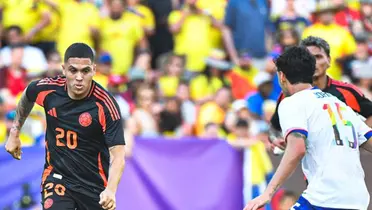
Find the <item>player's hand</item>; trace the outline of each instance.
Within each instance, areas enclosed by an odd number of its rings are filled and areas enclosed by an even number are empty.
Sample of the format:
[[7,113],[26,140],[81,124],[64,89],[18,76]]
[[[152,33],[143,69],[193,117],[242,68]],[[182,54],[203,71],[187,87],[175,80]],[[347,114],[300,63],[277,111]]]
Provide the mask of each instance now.
[[100,199],[99,203],[102,207],[103,209],[114,210],[116,209],[116,202],[115,193],[109,190],[110,189],[105,189],[100,195]]
[[286,144],[285,140],[282,138],[276,138],[271,142],[273,146],[272,145],[272,149],[275,147],[277,147],[283,150],[285,150]]
[[243,210],[255,210],[259,209],[265,205],[266,204],[270,202],[270,197],[268,195],[264,194],[261,195],[250,201],[248,203]]
[[21,150],[21,142],[19,138],[19,135],[17,135],[12,132],[10,132],[8,139],[5,145],[5,147],[6,151],[12,155],[14,159],[20,160],[21,158],[22,151]]

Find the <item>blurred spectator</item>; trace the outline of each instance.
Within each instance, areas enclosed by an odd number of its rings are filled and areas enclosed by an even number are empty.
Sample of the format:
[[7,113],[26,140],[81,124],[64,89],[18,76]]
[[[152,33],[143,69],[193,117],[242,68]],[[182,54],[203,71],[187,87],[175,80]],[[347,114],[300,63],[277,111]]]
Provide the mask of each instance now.
[[153,68],[155,68],[157,59],[158,60],[159,56],[172,50],[173,48],[173,42],[172,35],[168,28],[168,17],[170,13],[171,13],[173,9],[179,8],[179,1],[171,0],[147,0],[148,5],[154,14],[155,18],[155,34],[148,38],[151,46],[151,51],[153,56],[152,63]]
[[220,137],[219,132],[220,134],[220,126],[218,124],[214,123],[207,123],[204,127],[204,132],[201,137],[203,138],[201,139],[210,139],[210,140],[214,139],[218,139]]
[[15,100],[17,96],[23,92],[28,83],[27,76],[27,71],[22,65],[22,59],[24,56],[24,52],[23,47],[14,47],[11,49],[11,62],[9,66],[6,66],[0,69],[0,93],[3,97],[7,99],[7,105],[8,109],[15,108]]
[[118,75],[110,75],[108,82],[108,87],[107,89],[114,97],[119,106],[121,114],[122,119],[126,120],[129,119],[130,115],[130,106],[126,100],[125,100],[121,94],[124,91],[125,85],[126,80],[125,77]]
[[94,76],[94,80],[99,83],[99,84],[105,88],[109,87],[108,86],[109,78],[110,73],[111,75],[112,65],[112,59],[111,55],[107,53],[104,53],[99,56],[99,57],[96,69],[96,73]]
[[[294,3],[294,8],[297,13],[301,16],[306,17],[304,18],[309,18],[311,14],[315,9],[316,7],[316,2],[319,0],[295,0]],[[271,14],[272,16],[276,16],[282,14],[286,9],[288,0],[269,0],[271,3]]]
[[1,60],[3,65],[10,66],[13,59],[12,56],[13,54],[11,49],[15,47],[22,51],[21,64],[27,71],[28,76],[34,76],[39,75],[45,71],[46,71],[48,65],[45,57],[42,51],[38,48],[27,45],[25,42],[22,29],[18,26],[14,25],[7,28],[6,31],[6,42],[9,45],[1,49],[0,54]]
[[69,0],[59,1],[45,0],[44,2],[48,4],[52,8],[57,11],[60,16],[60,22],[58,35],[57,39],[57,48],[59,52],[63,59],[65,51],[72,43],[78,42],[82,42],[87,44],[90,46],[97,48],[98,37],[97,35],[99,23],[99,12],[97,8],[92,3],[79,0]]
[[6,110],[5,107],[4,101],[1,96],[0,99],[0,145],[4,144],[6,140],[7,132],[7,127],[5,123]]
[[189,87],[187,83],[180,83],[177,89],[177,94],[176,96],[181,103],[181,111],[183,122],[182,130],[180,134],[180,135],[185,136],[190,136],[193,134],[193,130],[196,120],[196,116],[197,116],[195,104],[190,100]]
[[224,122],[226,115],[226,113],[229,107],[231,100],[231,94],[229,89],[225,87],[222,87],[222,88],[218,90],[214,96],[214,100],[213,100],[202,105],[201,106],[197,117],[196,126],[196,134],[199,136],[203,134],[204,132],[205,125],[209,123],[214,123],[220,126],[222,126]]
[[362,21],[364,31],[368,33],[372,33],[372,1],[370,0],[360,0],[361,2],[361,7],[360,9]]
[[229,0],[226,10],[225,20],[224,20],[226,27],[223,28],[223,37],[230,57],[234,63],[239,66],[240,64],[238,53],[241,52],[248,52],[252,57],[252,65],[256,67],[260,70],[264,70],[264,65],[267,52],[266,48],[268,44],[269,38],[267,35],[273,29],[268,29],[271,27],[269,19],[269,14],[267,2],[266,0],[251,0],[247,1],[233,0]]
[[226,116],[225,123],[225,125],[228,131],[233,131],[234,129],[234,127],[238,119],[243,119],[249,121],[250,119],[250,114],[247,106],[247,102],[245,100],[241,99],[239,100],[235,100],[232,104],[231,109]]
[[137,99],[136,97],[137,104],[136,108],[133,113],[131,118],[130,118],[128,123],[130,123],[132,128],[136,129],[131,131],[134,135],[145,136],[155,136],[159,135],[158,123],[155,118],[154,107],[155,103],[155,93],[153,89],[147,85],[143,85],[138,88],[137,93]]
[[43,77],[55,77],[59,75],[62,75],[62,62],[61,57],[57,51],[55,50],[52,51],[51,50],[47,56],[48,67],[47,71],[43,74]]
[[[7,28],[14,25],[17,25],[21,27],[25,34],[25,41],[29,42],[37,42],[41,40],[35,36],[51,23],[51,15],[50,8],[46,7],[41,1],[28,0],[24,0],[19,2],[15,1],[1,1],[0,6],[1,11],[2,9],[2,27]],[[48,35],[52,36],[53,34]]]
[[[216,21],[221,22],[223,21],[225,14],[225,9],[227,4],[227,0],[197,0],[196,5],[197,3],[197,7],[204,11],[204,12],[208,14],[208,13],[214,17]],[[220,29],[216,27],[212,27],[210,33],[211,43],[211,47],[214,48],[221,48],[223,47],[222,42],[221,31]]]
[[174,98],[167,98],[165,102],[164,108],[165,109],[160,112],[160,116],[159,129],[162,134],[162,135],[169,136],[175,136],[178,131],[179,133],[183,122],[182,115],[181,107],[181,103],[177,98],[173,97]]
[[256,86],[254,83],[254,77],[258,74],[259,70],[252,65],[252,59],[250,55],[248,53],[242,52],[239,59],[240,61],[240,66],[234,65],[233,68],[224,75],[225,79],[231,87],[233,97],[236,99],[243,99],[247,94],[256,90]]
[[243,149],[248,148],[253,145],[259,142],[259,140],[255,138],[252,138],[249,131],[249,124],[247,120],[238,118],[234,126],[232,134],[228,136],[227,140],[232,146],[239,149]]
[[372,99],[371,95],[372,87],[372,56],[369,55],[368,50],[368,40],[367,36],[360,35],[356,37],[357,43],[357,48],[356,52],[352,55],[344,58],[340,62],[343,68],[343,73],[349,77],[354,84],[358,84],[359,88],[363,91],[367,98]]
[[141,4],[140,5],[140,0],[126,0],[127,10],[140,17],[141,19],[141,24],[145,32],[145,34],[149,36],[154,34],[155,30],[155,21],[154,16],[151,10],[147,7]]
[[215,93],[224,86],[226,82],[224,79],[224,74],[232,67],[229,63],[224,60],[226,54],[222,50],[214,49],[211,53],[209,57],[205,59],[206,67],[204,71],[191,79],[190,84],[190,93],[191,97],[196,103],[201,104],[212,99]]
[[347,5],[347,0],[333,0],[333,4],[339,9],[335,15],[335,21],[338,25],[343,26],[347,31],[348,29],[351,33],[355,34],[360,30],[362,25],[361,20],[360,14],[358,10],[353,9]]
[[279,31],[294,29],[298,34],[302,34],[303,30],[310,25],[310,21],[304,17],[298,14],[295,8],[295,0],[286,0],[287,6],[285,10],[279,15],[272,18],[274,23],[274,26],[277,32],[281,32]]
[[293,46],[298,45],[300,41],[300,37],[298,32],[295,29],[291,28],[290,29],[282,30],[277,33],[276,43],[277,43],[274,47],[273,51],[271,52],[271,56],[277,56],[279,55],[289,47]]
[[275,92],[273,88],[273,80],[270,74],[266,72],[260,72],[255,78],[255,83],[258,89],[258,91],[247,96],[246,98],[248,106],[248,108],[252,114],[255,120],[256,119],[261,119],[262,116],[263,118],[263,104],[266,99],[275,100],[278,98],[278,93]]
[[100,51],[108,53],[111,55],[113,64],[112,69],[112,73],[120,75],[123,75],[127,73],[131,66],[135,57],[135,50],[138,46],[141,50],[145,50],[147,46],[145,39],[143,30],[141,26],[141,17],[125,11],[125,6],[123,0],[111,0],[110,3],[110,10],[109,17],[103,18],[100,25],[100,34],[101,40]]
[[276,101],[274,100],[265,100],[263,104],[263,119],[266,123],[270,123],[270,121],[272,117],[275,112],[276,106]]
[[280,199],[279,206],[279,210],[286,210],[291,209],[291,207],[295,204],[299,197],[297,194],[291,191],[288,191],[286,189]]
[[138,89],[142,86],[145,81],[145,76],[146,78],[145,72],[139,69],[135,69],[135,68],[129,71],[127,76],[128,78],[126,90],[121,94],[124,99],[126,100],[130,107],[130,111],[132,114],[134,110],[136,105]]
[[177,88],[184,72],[184,68],[185,60],[182,56],[175,55],[177,54],[169,53],[171,54],[166,54],[160,67],[160,71],[161,70],[163,75],[159,78],[158,82],[158,86],[160,94],[163,97],[174,97],[176,94]]
[[29,183],[25,183],[24,185],[23,183],[22,190],[23,190],[21,200],[19,202],[21,210],[22,209],[29,209],[36,203],[34,199],[31,194],[30,184]]
[[[356,46],[354,39],[351,34],[347,30],[340,26],[336,24],[334,18],[337,7],[334,6],[330,0],[320,1],[317,5],[317,9],[314,14],[320,21],[306,29],[303,34],[303,38],[310,36],[317,36],[322,38],[326,40],[329,44],[332,50],[331,53],[331,65],[327,72],[333,79],[340,80],[342,75],[342,71],[340,67],[336,62],[336,60],[344,56],[350,55],[355,52]],[[334,36],[337,34],[337,37]]]
[[208,12],[204,11],[198,7],[195,0],[186,0],[185,4],[181,10],[172,11],[169,16],[169,29],[172,33],[174,38],[174,52],[177,54],[186,56],[186,69],[189,73],[187,78],[192,78],[196,72],[200,72],[204,70],[205,64],[204,60],[208,55],[212,47],[210,31],[211,31],[211,27],[220,27],[216,19]]

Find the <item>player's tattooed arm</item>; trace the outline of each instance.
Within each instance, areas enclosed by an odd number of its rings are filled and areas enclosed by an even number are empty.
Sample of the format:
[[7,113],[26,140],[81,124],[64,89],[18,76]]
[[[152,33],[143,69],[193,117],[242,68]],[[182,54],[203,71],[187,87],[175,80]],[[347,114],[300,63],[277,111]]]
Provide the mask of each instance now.
[[17,133],[20,132],[21,129],[25,121],[29,115],[34,105],[34,102],[30,101],[27,97],[26,95],[26,91],[24,91],[18,104],[16,110],[16,114],[15,118],[13,122],[12,131]]
[[287,143],[286,149],[280,164],[277,169],[265,192],[265,193],[271,198],[278,189],[286,180],[286,179],[290,177],[297,167],[301,160],[305,154],[306,150],[305,142],[306,136],[302,134],[297,132],[293,132],[288,135],[286,139]]

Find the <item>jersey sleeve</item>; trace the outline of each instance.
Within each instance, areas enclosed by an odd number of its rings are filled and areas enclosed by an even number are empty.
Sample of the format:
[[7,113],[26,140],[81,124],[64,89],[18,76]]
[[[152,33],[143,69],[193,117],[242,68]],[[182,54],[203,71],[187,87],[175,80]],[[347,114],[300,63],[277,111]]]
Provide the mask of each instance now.
[[103,106],[101,105],[103,107],[104,111],[104,120],[100,119],[101,123],[103,127],[104,137],[106,145],[110,148],[110,147],[118,145],[125,145],[124,135],[123,124],[122,119],[120,113],[121,113],[118,105],[115,99],[111,96],[106,95],[105,99],[103,102]]
[[307,138],[308,132],[308,125],[307,120],[306,113],[303,106],[297,101],[294,101],[294,98],[286,98],[280,103],[278,112],[279,116],[280,126],[281,126],[284,139],[287,140],[288,135],[294,132],[297,132],[302,134],[306,136]]
[[344,95],[346,104],[352,108],[353,110],[357,112],[364,117],[367,118],[371,116],[372,116],[372,102],[364,96],[364,95],[359,88],[353,85],[348,85],[351,86],[347,88],[348,92],[350,92],[350,95],[347,95],[346,91],[342,91]]
[[49,80],[50,78],[44,78],[44,79],[33,81],[28,85],[25,91],[25,94],[28,100],[34,102],[43,107],[44,107],[44,103],[47,95],[55,91],[57,91],[56,90],[53,84],[56,84],[54,83]]

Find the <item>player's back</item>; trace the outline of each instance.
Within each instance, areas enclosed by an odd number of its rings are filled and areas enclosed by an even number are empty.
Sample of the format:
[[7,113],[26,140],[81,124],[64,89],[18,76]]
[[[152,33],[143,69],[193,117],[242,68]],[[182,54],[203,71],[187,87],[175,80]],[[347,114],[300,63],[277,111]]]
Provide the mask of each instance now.
[[302,161],[303,172],[308,180],[309,184],[303,195],[312,205],[331,208],[352,209],[367,209],[369,201],[369,197],[364,180],[364,173],[360,162],[359,145],[361,141],[357,140],[364,137],[360,135],[359,129],[362,122],[352,110],[341,101],[332,95],[317,89],[309,89],[297,93],[283,100],[279,108],[279,113],[288,113],[280,117],[281,126],[283,124],[289,134],[291,131],[286,124],[290,124],[290,120],[304,119],[297,123],[300,129],[306,130],[307,135],[306,146],[306,153]]

